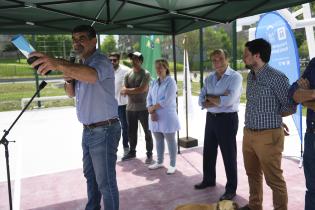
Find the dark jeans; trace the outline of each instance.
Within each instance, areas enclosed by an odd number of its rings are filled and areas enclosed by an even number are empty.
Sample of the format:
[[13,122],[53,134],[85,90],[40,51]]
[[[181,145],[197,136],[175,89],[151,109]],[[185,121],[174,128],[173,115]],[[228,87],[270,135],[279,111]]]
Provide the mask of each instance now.
[[306,182],[306,187],[307,189],[305,197],[305,210],[315,210],[315,134],[313,133],[306,133],[305,136],[304,157],[303,155],[304,170]]
[[126,105],[120,105],[122,106],[118,106],[118,113],[121,124],[122,130],[123,147],[125,148],[129,148],[128,133],[128,126],[126,116]]
[[102,195],[103,197],[103,202],[106,210],[119,210],[119,195],[116,178],[116,163],[117,157],[116,153],[120,138],[121,132],[121,127],[119,122],[116,123],[108,126],[102,126],[91,129],[89,128],[84,128],[82,141],[83,157],[83,172],[87,182],[87,189],[88,201],[85,210],[100,210],[101,208],[100,203]]
[[152,135],[148,127],[148,119],[149,115],[147,110],[143,111],[127,111],[128,132],[130,147],[130,152],[135,153],[136,153],[137,140],[138,126],[138,120],[139,120],[141,124],[145,134],[146,147],[147,153],[146,153],[148,157],[152,157],[153,144]]
[[227,183],[225,188],[226,192],[232,193],[236,192],[237,186],[237,155],[236,136],[238,128],[238,117],[237,113],[227,113],[215,115],[207,113],[204,142],[203,161],[203,182],[210,184],[216,184],[216,169],[217,151],[219,146],[221,151],[224,163],[227,180]]

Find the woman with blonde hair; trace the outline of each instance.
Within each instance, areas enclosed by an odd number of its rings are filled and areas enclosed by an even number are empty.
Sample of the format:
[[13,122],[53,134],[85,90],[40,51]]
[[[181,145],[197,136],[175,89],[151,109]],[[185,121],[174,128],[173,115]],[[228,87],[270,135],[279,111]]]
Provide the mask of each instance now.
[[149,119],[149,128],[153,134],[156,141],[156,145],[158,160],[155,164],[149,166],[150,170],[157,169],[163,167],[164,153],[164,139],[166,140],[168,147],[170,158],[170,165],[167,171],[167,174],[171,174],[175,173],[176,169],[176,160],[177,146],[175,137],[176,131],[180,130],[180,126],[176,110],[176,98],[177,86],[175,80],[170,76],[169,65],[166,59],[159,59],[155,61],[155,67],[158,78],[152,82],[147,97],[147,107],[150,114]]

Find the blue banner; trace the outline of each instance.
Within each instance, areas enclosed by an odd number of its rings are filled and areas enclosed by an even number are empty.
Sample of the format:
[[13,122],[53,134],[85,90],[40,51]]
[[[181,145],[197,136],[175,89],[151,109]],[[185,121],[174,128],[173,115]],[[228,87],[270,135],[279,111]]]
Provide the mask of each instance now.
[[[256,32],[256,38],[263,38],[271,43],[272,49],[269,65],[279,70],[285,74],[288,78],[291,84],[297,80],[300,76],[300,67],[298,50],[296,42],[295,37],[289,25],[285,19],[279,14],[275,12],[271,12],[262,16],[259,21],[257,25]],[[302,110],[301,105],[299,105],[297,111],[293,116],[294,122],[298,131],[301,142],[302,142]]]

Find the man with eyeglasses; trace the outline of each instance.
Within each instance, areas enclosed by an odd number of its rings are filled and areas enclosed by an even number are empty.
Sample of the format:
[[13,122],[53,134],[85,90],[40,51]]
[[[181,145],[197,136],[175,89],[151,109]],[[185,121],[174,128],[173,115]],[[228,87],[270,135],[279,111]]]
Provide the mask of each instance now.
[[112,52],[111,54],[110,52],[109,58],[111,62],[113,65],[115,72],[115,97],[118,103],[118,113],[121,124],[122,130],[123,147],[124,151],[123,157],[127,155],[129,151],[128,130],[128,126],[126,116],[126,108],[128,100],[128,96],[120,94],[122,87],[124,87],[124,79],[127,73],[131,71],[131,69],[124,65],[120,65],[120,54],[116,52]]
[[120,138],[121,132],[121,127],[119,122],[117,110],[118,106],[115,98],[114,87],[114,70],[112,65],[107,57],[96,50],[96,31],[91,26],[85,25],[81,25],[74,28],[72,32],[73,47],[83,64],[74,64],[62,59],[53,58],[39,52],[34,52],[30,56],[36,56],[39,58],[32,63],[33,68],[39,64],[38,73],[43,75],[50,70],[61,71],[64,75],[65,81],[65,90],[68,96],[72,97],[76,96],[76,107],[78,120],[83,124],[83,135],[82,139],[83,159],[83,172],[87,182],[87,188],[88,200],[85,210],[92,210],[101,209],[100,201],[102,197],[104,205],[106,210],[119,210],[119,195],[116,178],[116,169],[115,169],[117,157],[116,153]]

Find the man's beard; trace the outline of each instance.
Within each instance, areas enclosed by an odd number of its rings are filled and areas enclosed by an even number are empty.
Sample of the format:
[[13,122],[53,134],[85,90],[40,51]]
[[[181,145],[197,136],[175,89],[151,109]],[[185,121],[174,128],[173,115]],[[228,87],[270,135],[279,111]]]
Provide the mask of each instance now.
[[84,51],[84,47],[81,45],[78,46],[78,47],[74,49],[74,50],[76,54],[80,54]]

